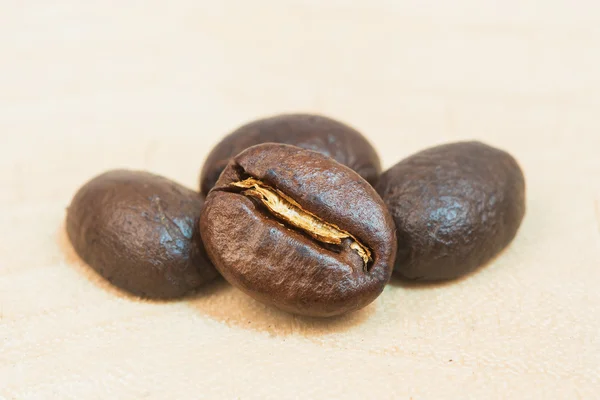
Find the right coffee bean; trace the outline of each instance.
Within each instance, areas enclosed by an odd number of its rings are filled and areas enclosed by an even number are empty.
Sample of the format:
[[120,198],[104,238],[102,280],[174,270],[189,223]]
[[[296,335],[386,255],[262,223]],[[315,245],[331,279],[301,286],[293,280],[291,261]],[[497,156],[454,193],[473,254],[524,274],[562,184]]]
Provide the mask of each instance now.
[[376,187],[394,218],[397,229],[398,249],[394,272],[403,277],[413,280],[441,280],[457,278],[472,271],[490,260],[511,242],[519,227],[525,212],[525,183],[522,171],[513,157],[507,153],[479,142],[459,142],[431,148],[416,154],[400,162],[382,174]]

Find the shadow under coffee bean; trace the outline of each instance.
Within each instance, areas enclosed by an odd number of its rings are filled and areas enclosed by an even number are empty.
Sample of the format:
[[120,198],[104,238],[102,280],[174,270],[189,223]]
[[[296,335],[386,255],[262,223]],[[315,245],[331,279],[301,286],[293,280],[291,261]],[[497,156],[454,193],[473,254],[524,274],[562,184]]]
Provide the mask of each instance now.
[[200,182],[201,191],[205,196],[218,180],[219,176],[228,163],[230,159],[242,151],[254,145],[271,142],[291,145],[319,152],[351,168],[370,183],[375,183],[381,171],[380,160],[375,150],[366,138],[360,133],[351,127],[340,122],[323,116],[306,114],[286,114],[257,120],[244,125],[228,135],[217,144],[208,156],[201,171]]
[[319,153],[284,144],[264,144],[249,148],[231,160],[207,198],[200,220],[201,233],[209,256],[217,268],[228,281],[256,299],[293,313],[312,316],[332,316],[359,309],[370,303],[381,293],[390,276],[396,249],[393,221],[381,199],[372,187],[354,171]]
[[[78,256],[114,286],[138,296],[161,299],[180,298],[217,277],[217,269],[227,281],[259,302],[247,302],[249,313],[257,317],[257,308],[285,325],[293,321],[321,324],[311,317],[333,317],[364,308],[381,294],[393,271],[404,280],[403,287],[414,287],[414,282],[432,282],[460,278],[489,261],[512,241],[525,214],[525,181],[519,165],[508,153],[477,142],[455,143],[429,148],[402,161],[380,175],[379,158],[363,135],[346,125],[322,116],[293,114],[258,120],[240,128],[221,141],[210,154],[202,171],[201,184],[207,198],[168,179],[143,171],[111,170],[89,181],[76,193],[67,212],[66,233]],[[203,302],[201,292],[194,303],[203,304],[214,316],[214,301]],[[280,311],[262,304],[271,305],[297,316],[283,317]],[[342,318],[345,324],[365,317]],[[205,291],[204,296],[217,296],[217,292]],[[322,324],[326,331],[335,324]],[[252,322],[242,317],[242,324]]]

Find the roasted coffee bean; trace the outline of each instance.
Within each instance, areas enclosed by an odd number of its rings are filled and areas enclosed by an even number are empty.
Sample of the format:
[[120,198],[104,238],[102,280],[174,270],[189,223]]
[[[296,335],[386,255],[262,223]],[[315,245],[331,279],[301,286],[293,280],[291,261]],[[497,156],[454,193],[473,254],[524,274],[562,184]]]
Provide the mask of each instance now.
[[251,147],[232,159],[207,197],[200,219],[201,231],[208,255],[218,269],[228,281],[259,301],[273,305],[289,312],[312,316],[332,316],[364,307],[379,295],[390,278],[396,247],[393,221],[381,199],[372,187],[354,171],[319,153],[288,145],[268,143]]
[[152,298],[172,298],[182,296],[212,279],[218,274],[206,256],[197,227],[203,200],[199,194],[163,177],[140,171],[114,170],[103,174],[86,183],[77,193],[68,209],[66,227],[69,238],[79,256],[102,276],[117,286],[136,295]]
[[382,174],[377,185],[377,190],[384,200],[394,218],[397,229],[398,252],[394,270],[399,275],[412,280],[441,280],[457,278],[472,271],[490,260],[511,242],[516,234],[525,212],[525,182],[521,169],[513,157],[507,153],[479,142],[460,142],[431,148],[416,154],[400,162]]
[[270,142],[288,144],[319,152],[330,157],[354,170],[371,184],[375,183],[381,171],[379,157],[374,149],[364,136],[354,129],[342,123],[323,116],[303,114],[288,114],[254,121],[239,128],[224,138],[211,152],[206,160],[200,176],[200,186],[202,192],[205,196],[214,185],[231,158],[247,148],[259,144]]

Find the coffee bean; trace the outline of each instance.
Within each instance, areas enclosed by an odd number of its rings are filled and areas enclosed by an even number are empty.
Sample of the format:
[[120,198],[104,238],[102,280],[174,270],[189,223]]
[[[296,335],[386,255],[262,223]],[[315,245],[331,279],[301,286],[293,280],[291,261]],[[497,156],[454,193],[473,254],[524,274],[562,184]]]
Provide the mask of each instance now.
[[354,129],[342,123],[323,116],[303,114],[288,114],[254,121],[239,128],[224,138],[211,152],[207,158],[203,167],[200,178],[200,185],[202,193],[206,195],[216,182],[220,174],[228,163],[230,159],[245,149],[254,145],[270,142],[288,144],[319,152],[330,157],[354,170],[371,184],[375,183],[381,171],[379,157],[374,149],[364,136]]
[[461,142],[434,147],[418,153],[400,162],[382,174],[376,188],[384,200],[393,216],[397,227],[398,252],[394,270],[399,275],[412,280],[441,280],[457,278],[472,271],[490,260],[511,242],[519,227],[525,212],[525,182],[522,172],[514,158],[507,153],[479,142]]
[[172,298],[181,296],[213,279],[218,274],[206,257],[197,226],[203,200],[199,194],[165,178],[145,172],[122,170],[115,170],[103,174],[86,183],[76,194],[68,210],[66,226],[69,238],[79,256],[102,276],[117,286],[136,295],[153,298]]
[[288,145],[271,143],[251,147],[232,159],[207,197],[200,219],[201,232],[210,259],[228,281],[259,301],[276,306],[288,312],[313,316],[331,316],[365,307],[381,293],[391,274],[396,247],[393,221],[381,199],[372,187],[354,171],[319,153]]

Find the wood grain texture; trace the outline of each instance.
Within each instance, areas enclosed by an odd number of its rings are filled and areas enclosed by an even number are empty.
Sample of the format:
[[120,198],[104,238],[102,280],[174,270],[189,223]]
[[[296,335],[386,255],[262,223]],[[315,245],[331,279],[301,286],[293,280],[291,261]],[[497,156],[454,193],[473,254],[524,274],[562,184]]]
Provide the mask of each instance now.
[[[592,1],[483,1],[379,0],[354,2],[310,0],[203,1],[191,0],[127,2],[56,0],[0,1],[0,250],[0,399],[331,398],[597,398],[600,392],[600,243],[596,210],[600,192],[600,29],[600,4]],[[221,136],[249,120],[279,112],[320,112],[353,125],[368,136],[378,150],[386,168],[415,151],[447,141],[477,139],[511,152],[521,162],[528,185],[527,215],[514,243],[486,268],[456,283],[418,286],[392,282],[376,302],[359,313],[328,321],[294,317],[264,306],[220,282],[183,301],[156,303],[138,300],[110,288],[74,257],[63,237],[64,210],[78,187],[92,176],[111,168],[146,169],[195,188],[203,159]]]

